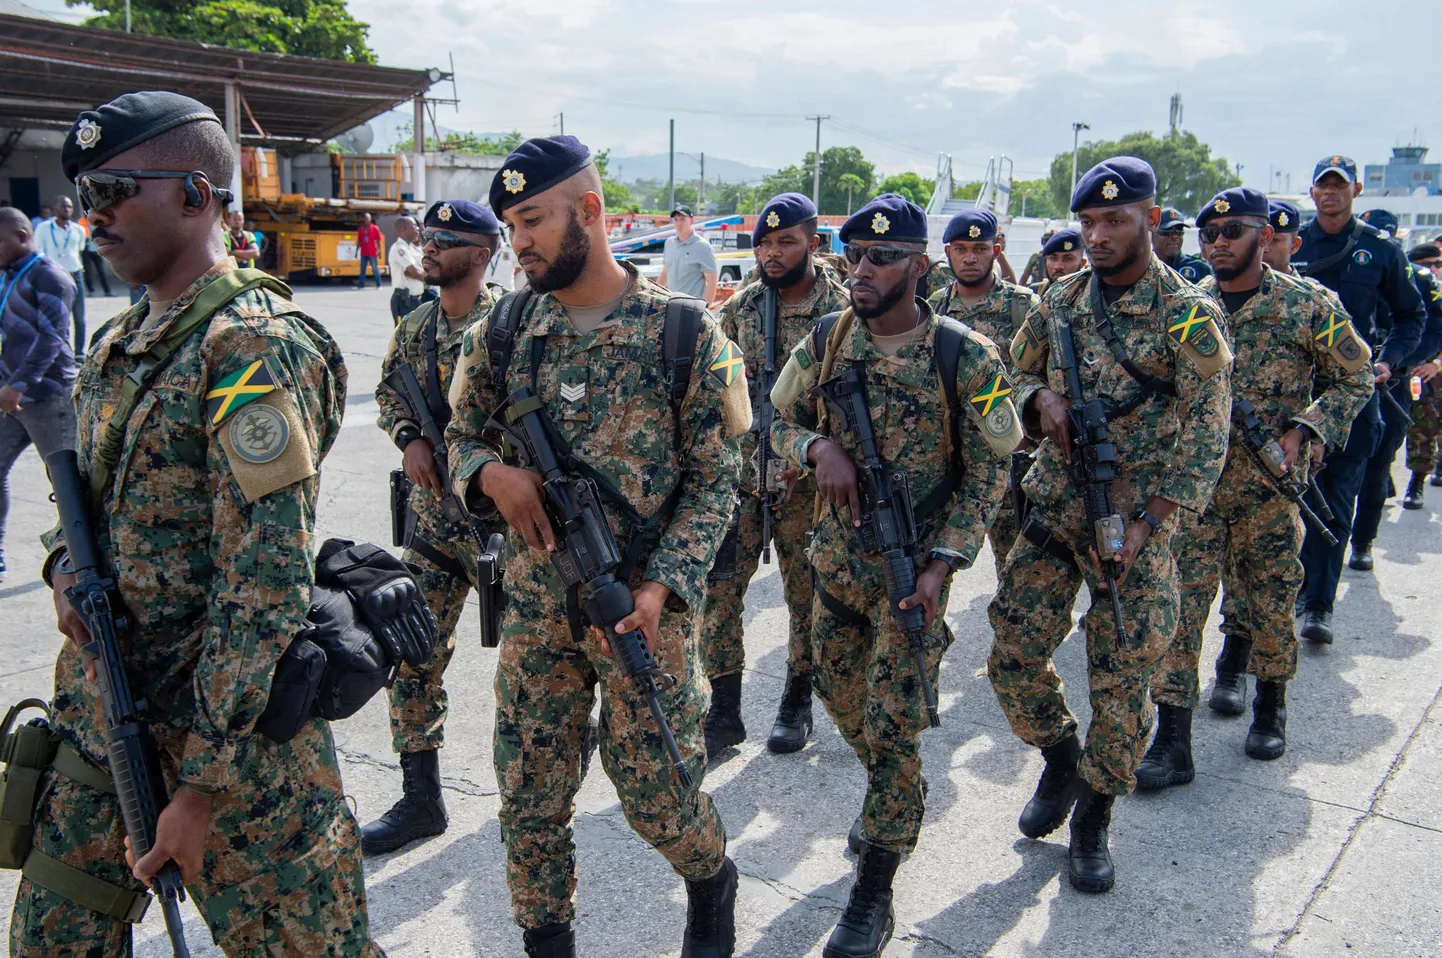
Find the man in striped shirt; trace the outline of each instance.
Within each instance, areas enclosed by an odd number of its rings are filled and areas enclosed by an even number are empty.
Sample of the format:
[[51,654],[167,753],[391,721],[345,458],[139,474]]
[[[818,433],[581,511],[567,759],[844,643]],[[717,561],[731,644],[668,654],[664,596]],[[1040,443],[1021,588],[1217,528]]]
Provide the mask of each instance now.
[[9,501],[7,473],[28,444],[34,443],[41,455],[75,445],[76,418],[70,397],[77,369],[69,340],[72,307],[77,288],[67,271],[39,253],[30,222],[19,209],[0,207],[0,317],[0,581],[5,573],[3,539]]

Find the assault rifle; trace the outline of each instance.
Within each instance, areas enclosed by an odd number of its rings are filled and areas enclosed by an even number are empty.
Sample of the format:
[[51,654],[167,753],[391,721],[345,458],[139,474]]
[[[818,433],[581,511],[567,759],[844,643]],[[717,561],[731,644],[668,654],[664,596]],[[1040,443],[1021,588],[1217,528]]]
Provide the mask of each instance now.
[[[1116,449],[1110,440],[1106,411],[1100,399],[1085,400],[1080,380],[1072,331],[1065,317],[1058,316],[1055,321],[1060,352],[1059,360],[1070,396],[1069,429],[1073,448],[1071,456],[1073,479],[1082,492],[1086,518],[1093,532],[1093,542],[1113,606],[1118,646],[1124,648],[1129,646],[1118,589],[1117,579],[1121,571],[1113,556],[1122,549],[1125,541],[1125,527],[1121,516],[1114,510],[1110,497],[1111,484],[1116,479]],[[1078,553],[1077,562],[1083,562],[1085,558]]]
[[[502,432],[529,467],[541,475],[543,482],[543,504],[558,541],[550,559],[566,587],[578,589],[582,610],[589,624],[601,630],[633,686],[646,698],[676,777],[688,789],[693,783],[659,701],[659,691],[676,683],[674,678],[661,673],[639,629],[618,635],[614,627],[634,611],[634,599],[628,584],[616,575],[622,557],[600,503],[600,489],[594,477],[574,475],[563,464],[558,448],[565,447],[553,439],[554,432],[541,402],[528,386],[514,392],[488,421],[488,427]],[[632,535],[643,534],[638,523]]]
[[[133,694],[120,645],[120,635],[131,626],[121,604],[116,581],[105,575],[89,512],[90,486],[80,471],[75,450],[54,451],[45,458],[69,557],[76,577],[65,596],[84,623],[91,640],[82,651],[96,659],[96,674],[106,726],[108,762],[131,852],[138,862],[155,844],[159,812],[168,802],[156,747]],[[175,958],[189,958],[179,903],[186,896],[178,866],[173,861],[165,863],[152,879],[152,890],[158,895]]]
[[863,553],[880,553],[889,607],[900,630],[908,637],[918,673],[920,688],[931,728],[941,726],[936,699],[925,661],[925,609],[919,606],[901,610],[899,602],[915,593],[917,576],[912,551],[918,539],[906,472],[892,467],[880,457],[860,372],[853,367],[816,387],[849,432],[856,438],[866,463],[858,476],[862,513],[857,534]]
[[1233,412],[1241,428],[1245,447],[1271,478],[1272,484],[1279,493],[1298,507],[1303,518],[1331,546],[1336,546],[1339,541],[1327,525],[1309,506],[1305,497],[1311,487],[1310,483],[1294,479],[1289,470],[1282,467],[1286,455],[1277,441],[1266,436],[1255,406],[1251,401],[1245,398],[1236,398],[1233,405]]
[[783,487],[776,477],[778,466],[784,469],[784,463],[773,458],[770,433],[774,417],[774,407],[770,395],[776,379],[777,292],[769,287],[763,293],[762,310],[763,353],[759,364],[758,391],[759,408],[758,425],[758,450],[757,455],[759,487],[762,509],[762,562],[768,565],[771,561],[772,513],[777,493]]

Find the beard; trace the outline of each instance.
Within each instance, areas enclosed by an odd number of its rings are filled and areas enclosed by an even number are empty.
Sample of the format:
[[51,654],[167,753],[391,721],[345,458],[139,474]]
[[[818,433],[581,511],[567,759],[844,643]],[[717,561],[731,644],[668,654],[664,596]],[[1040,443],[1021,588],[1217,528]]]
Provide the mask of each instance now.
[[760,282],[768,288],[775,290],[787,289],[795,286],[800,283],[811,266],[810,257],[806,257],[797,266],[778,277],[772,278],[763,267],[758,270]]
[[1212,267],[1218,281],[1229,282],[1237,278],[1248,270],[1253,263],[1257,261],[1260,244],[1260,231],[1248,230],[1252,235],[1250,244],[1244,248],[1237,243],[1232,243],[1232,249],[1235,255],[1235,264],[1227,266],[1216,265]]
[[1149,236],[1144,232],[1122,260],[1114,265],[1104,267],[1093,262],[1094,273],[1102,277],[1112,276],[1128,270],[1136,265],[1144,256],[1150,256],[1152,251]]
[[575,210],[571,208],[566,230],[555,256],[543,273],[534,277],[527,275],[528,282],[536,293],[545,293],[567,288],[578,280],[589,257],[591,245],[589,237],[581,227]]
[[855,288],[851,289],[849,296],[852,309],[857,317],[866,320],[883,315],[903,299],[914,284],[905,278],[890,289],[880,293],[879,301],[872,307],[862,307],[855,300]]
[[448,288],[467,279],[471,271],[470,265],[463,260],[445,263],[437,262],[438,271],[435,276],[428,274],[423,274],[423,283],[427,286],[443,289]]

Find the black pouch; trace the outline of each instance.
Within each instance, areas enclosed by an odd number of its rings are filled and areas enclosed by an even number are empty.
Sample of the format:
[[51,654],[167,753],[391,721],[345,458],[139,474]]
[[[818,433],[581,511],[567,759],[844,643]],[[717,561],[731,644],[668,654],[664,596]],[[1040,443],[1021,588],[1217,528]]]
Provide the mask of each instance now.
[[736,573],[737,555],[739,539],[739,527],[741,506],[739,500],[733,503],[733,509],[726,533],[719,547],[712,567],[707,576],[707,583],[734,580]]
[[495,648],[500,644],[501,624],[506,602],[504,579],[506,560],[505,536],[494,532],[488,539],[487,551],[479,556],[477,579],[481,626],[481,645],[486,648]]
[[390,501],[392,544],[398,547],[405,547],[408,543],[415,526],[415,517],[409,506],[410,493],[414,485],[402,469],[393,469],[390,474]]
[[43,718],[38,718],[27,724],[10,730],[17,716],[24,709],[35,708],[49,713],[45,703],[37,699],[28,699],[9,709],[0,728],[0,760],[6,767],[0,778],[0,868],[15,869],[23,867],[32,846],[34,810],[44,772],[51,764],[58,748],[58,740]]

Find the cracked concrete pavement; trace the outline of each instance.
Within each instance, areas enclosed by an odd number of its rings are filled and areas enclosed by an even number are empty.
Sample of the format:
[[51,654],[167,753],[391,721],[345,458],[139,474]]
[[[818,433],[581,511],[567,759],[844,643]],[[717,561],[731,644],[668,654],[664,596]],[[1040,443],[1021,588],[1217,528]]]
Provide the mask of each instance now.
[[[1435,797],[1442,774],[1442,653],[1431,640],[1442,617],[1442,599],[1432,586],[1442,544],[1432,511],[1404,512],[1393,502],[1378,540],[1376,574],[1345,573],[1334,646],[1302,649],[1300,673],[1289,694],[1289,752],[1273,764],[1250,761],[1241,751],[1248,720],[1196,715],[1197,781],[1162,795],[1136,795],[1118,804],[1111,833],[1119,884],[1109,896],[1089,897],[1074,892],[1065,880],[1065,830],[1037,843],[1020,837],[1014,822],[1041,769],[1039,756],[1012,737],[982,671],[990,635],[984,608],[995,585],[989,553],[955,579],[948,616],[958,639],[945,661],[939,691],[944,726],[922,737],[931,794],[920,847],[897,876],[896,935],[885,955],[900,956],[1437,956],[1442,949],[1442,810]],[[721,756],[704,781],[724,817],[741,877],[736,955],[746,958],[817,958],[847,896],[853,867],[844,840],[865,791],[862,770],[818,705],[818,734],[801,754],[773,757],[763,746],[784,683],[786,617],[775,566],[762,567],[747,596],[746,744]],[[441,764],[451,825],[445,836],[366,864],[371,918],[376,936],[391,956],[521,956],[520,937],[510,918],[491,758],[494,651],[480,648],[474,601],[464,617],[448,681],[452,709]],[[577,799],[579,951],[590,958],[677,955],[686,904],[682,883],[626,826],[611,786],[596,765]],[[374,386],[389,330],[388,290],[299,289],[298,302],[327,324],[347,353],[350,397],[344,431],[323,470],[320,533],[386,542],[386,475],[400,458],[375,426]],[[27,451],[11,477],[13,504],[5,545],[11,573],[0,589],[3,702],[49,693],[57,636],[48,592],[38,580],[39,534],[53,522],[39,459]],[[347,787],[362,822],[381,814],[398,796],[399,774],[380,699],[335,729]],[[1063,644],[1057,662],[1080,720],[1088,717],[1081,638]],[[157,909],[136,931],[137,956],[169,955]],[[187,904],[191,948],[197,957],[220,954]],[[1208,672],[1221,638],[1210,628],[1203,660]],[[95,300],[90,315],[110,315],[121,302]],[[6,895],[17,879],[0,873]]]

